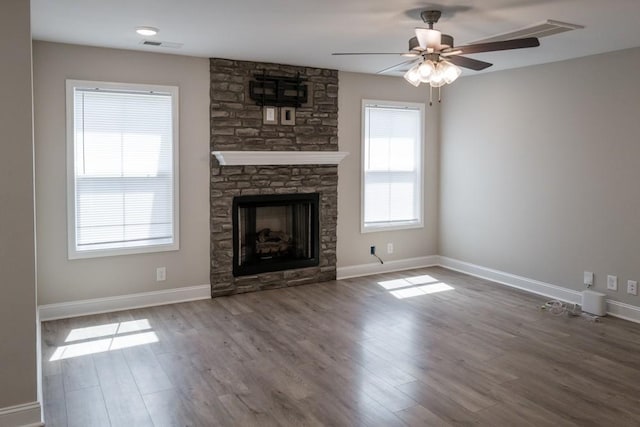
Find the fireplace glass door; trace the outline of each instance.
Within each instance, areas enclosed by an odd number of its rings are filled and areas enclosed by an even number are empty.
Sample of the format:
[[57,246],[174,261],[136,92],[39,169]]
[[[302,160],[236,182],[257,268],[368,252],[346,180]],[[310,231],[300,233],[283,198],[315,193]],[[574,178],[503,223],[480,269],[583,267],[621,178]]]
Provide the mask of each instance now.
[[318,265],[318,240],[319,226],[318,203],[319,197],[318,193],[302,194],[247,196],[235,197],[233,206],[234,224],[234,276],[240,276]]

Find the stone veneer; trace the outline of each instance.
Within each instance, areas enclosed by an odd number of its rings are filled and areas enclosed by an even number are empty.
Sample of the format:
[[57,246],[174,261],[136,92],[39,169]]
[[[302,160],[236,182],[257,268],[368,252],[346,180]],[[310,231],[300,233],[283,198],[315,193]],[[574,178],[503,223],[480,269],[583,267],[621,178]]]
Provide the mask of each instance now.
[[[215,296],[332,280],[336,277],[337,176],[337,165],[244,166],[222,166],[212,156],[210,196],[211,216],[211,294]],[[212,58],[210,62],[211,84],[211,151],[338,151],[337,131],[338,117],[338,72],[333,70]],[[319,266],[238,277],[233,277],[232,205],[233,197],[243,195],[305,193],[320,192],[320,253]],[[262,121],[262,108],[249,98],[249,81],[264,70],[269,75],[295,77],[299,73],[308,86],[308,103],[296,109],[295,126],[265,125]]]

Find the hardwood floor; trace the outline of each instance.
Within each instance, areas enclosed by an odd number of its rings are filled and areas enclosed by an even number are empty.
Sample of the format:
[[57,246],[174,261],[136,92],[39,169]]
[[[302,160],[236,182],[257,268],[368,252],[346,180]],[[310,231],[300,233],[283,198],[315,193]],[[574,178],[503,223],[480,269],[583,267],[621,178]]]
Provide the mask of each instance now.
[[45,425],[49,426],[298,426],[302,425],[429,426],[466,425],[502,426],[640,426],[640,325],[608,317],[597,323],[580,318],[557,317],[538,308],[546,299],[437,267],[171,305],[48,322],[43,324],[43,369]]

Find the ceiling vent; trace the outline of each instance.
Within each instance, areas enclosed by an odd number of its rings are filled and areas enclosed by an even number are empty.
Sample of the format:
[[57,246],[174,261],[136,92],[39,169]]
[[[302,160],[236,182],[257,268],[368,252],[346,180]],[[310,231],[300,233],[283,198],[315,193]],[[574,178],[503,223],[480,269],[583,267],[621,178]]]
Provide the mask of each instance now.
[[577,29],[583,29],[585,26],[552,20],[548,20],[541,23],[537,24],[521,29],[475,41],[471,43],[484,43],[531,37],[541,38]]
[[162,47],[169,48],[180,48],[184,45],[182,43],[170,42],[163,41],[141,40],[140,44],[148,46]]

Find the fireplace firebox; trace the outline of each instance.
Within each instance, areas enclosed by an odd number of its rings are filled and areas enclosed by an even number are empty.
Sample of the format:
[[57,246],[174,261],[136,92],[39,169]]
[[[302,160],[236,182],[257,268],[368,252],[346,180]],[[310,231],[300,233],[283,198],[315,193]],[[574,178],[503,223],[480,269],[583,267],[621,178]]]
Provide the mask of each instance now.
[[233,198],[233,276],[253,275],[260,273],[315,266],[319,265],[319,193],[298,193],[294,194],[241,196]]

